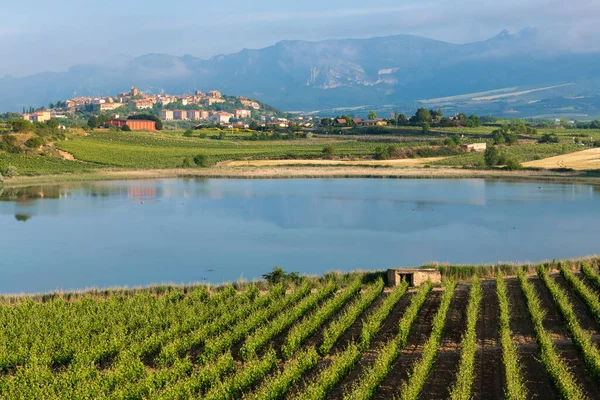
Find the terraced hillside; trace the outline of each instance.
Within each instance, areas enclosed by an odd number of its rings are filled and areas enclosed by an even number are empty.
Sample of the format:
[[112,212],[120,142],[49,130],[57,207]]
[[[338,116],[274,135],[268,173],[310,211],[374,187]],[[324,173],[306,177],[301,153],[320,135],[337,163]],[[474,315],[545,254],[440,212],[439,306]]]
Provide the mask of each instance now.
[[386,287],[381,274],[326,275],[319,278],[308,278],[285,285],[261,283],[211,288],[205,286],[159,287],[135,290],[112,290],[25,297],[2,297],[0,309],[0,398],[48,399],[59,398],[169,399],[205,398],[210,399],[459,399],[600,398],[600,276],[596,260],[584,263],[558,263],[524,267],[440,267],[445,282],[441,288],[426,284],[418,288],[409,288],[406,283],[394,288]]

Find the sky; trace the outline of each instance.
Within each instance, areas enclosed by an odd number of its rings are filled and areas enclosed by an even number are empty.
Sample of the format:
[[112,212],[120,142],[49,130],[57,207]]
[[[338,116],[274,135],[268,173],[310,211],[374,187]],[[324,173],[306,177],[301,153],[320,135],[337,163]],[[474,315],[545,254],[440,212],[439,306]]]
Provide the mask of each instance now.
[[217,3],[204,0],[179,0],[170,2],[151,0],[104,0],[100,1],[62,0],[51,2],[44,0],[2,0],[0,32],[0,76],[9,75],[17,77],[45,71],[62,71],[75,64],[109,63],[122,55],[137,56],[149,53],[163,53],[180,56],[187,54],[203,58],[236,52],[244,48],[262,48],[283,40],[317,40],[347,38],[362,38],[398,34],[412,34],[455,43],[463,43],[487,39],[506,29],[514,33],[527,26],[541,29],[552,46],[581,48],[585,50],[597,45],[600,29],[600,0],[373,0],[369,1],[341,0],[306,0],[295,2],[276,0],[231,0]]

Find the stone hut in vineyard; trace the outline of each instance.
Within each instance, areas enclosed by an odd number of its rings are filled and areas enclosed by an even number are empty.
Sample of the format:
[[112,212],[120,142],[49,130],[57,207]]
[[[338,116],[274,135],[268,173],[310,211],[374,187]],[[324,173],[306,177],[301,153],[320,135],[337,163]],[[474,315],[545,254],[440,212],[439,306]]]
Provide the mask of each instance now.
[[388,286],[398,286],[403,280],[407,280],[410,287],[416,287],[430,280],[434,284],[441,283],[441,275],[439,271],[435,269],[423,269],[417,268],[413,269],[401,268],[396,268],[387,270]]

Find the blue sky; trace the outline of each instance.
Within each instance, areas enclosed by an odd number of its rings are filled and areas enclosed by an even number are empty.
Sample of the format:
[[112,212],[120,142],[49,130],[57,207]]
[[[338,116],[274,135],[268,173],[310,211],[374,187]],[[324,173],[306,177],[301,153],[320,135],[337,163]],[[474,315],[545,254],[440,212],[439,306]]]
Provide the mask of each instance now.
[[581,46],[585,49],[595,46],[600,29],[600,0],[374,0],[370,1],[340,0],[305,0],[298,2],[267,0],[232,0],[217,3],[204,0],[179,0],[170,2],[151,0],[104,0],[100,1],[60,0],[53,2],[38,0],[3,0],[0,12],[2,19],[0,26],[0,76],[7,74],[18,76],[44,71],[60,71],[78,63],[108,63],[112,56],[121,54],[136,56],[152,52],[180,55],[188,54],[205,58],[219,54],[236,52],[244,48],[261,48],[285,39],[317,40],[354,37],[367,37],[407,33],[458,43],[487,39],[504,29],[515,31],[525,27],[537,27],[543,29],[551,45],[566,47]]

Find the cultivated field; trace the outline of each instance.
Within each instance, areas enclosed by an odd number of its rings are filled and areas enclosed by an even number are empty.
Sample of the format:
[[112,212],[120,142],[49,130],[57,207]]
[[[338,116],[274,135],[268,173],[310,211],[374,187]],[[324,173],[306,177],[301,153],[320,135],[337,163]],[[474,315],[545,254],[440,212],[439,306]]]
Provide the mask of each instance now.
[[371,399],[461,399],[600,398],[600,281],[597,258],[582,262],[553,263],[540,266],[439,267],[444,277],[444,287],[408,288],[406,284],[393,288],[385,288],[382,274],[334,274],[270,285],[263,283],[209,288],[204,286],[170,287],[2,298],[0,309],[0,397],[35,399],[71,398],[160,399]]
[[589,170],[600,169],[600,148],[595,148],[562,155],[524,163],[524,167],[543,168],[549,169],[556,168],[567,168],[577,170]]

